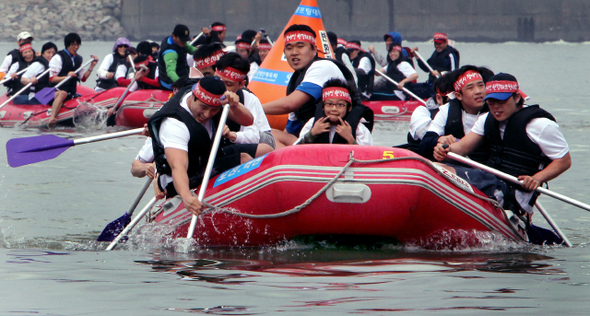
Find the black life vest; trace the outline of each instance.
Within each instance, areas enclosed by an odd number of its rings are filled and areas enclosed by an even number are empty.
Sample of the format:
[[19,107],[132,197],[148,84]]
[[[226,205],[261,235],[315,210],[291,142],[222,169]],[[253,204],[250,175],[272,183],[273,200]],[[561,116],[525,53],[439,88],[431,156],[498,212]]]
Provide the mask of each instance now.
[[[342,57],[343,54],[348,54],[345,48],[341,46],[338,46],[334,52],[335,58],[337,60],[340,62],[343,62]],[[349,58],[350,60],[350,55]]]
[[[346,116],[342,119],[350,124],[353,138],[356,140],[356,133],[358,125],[362,118],[366,115],[366,111],[370,111],[372,114],[372,110],[361,103],[353,103],[351,110],[345,115]],[[323,109],[323,101],[318,101],[316,107],[316,113],[314,119],[314,124],[319,118],[326,117]],[[330,143],[329,135],[329,131],[318,135],[317,136],[314,141],[314,143]],[[333,138],[332,143],[337,144],[347,144],[347,141],[343,138],[337,133],[335,133]]]
[[352,62],[354,68],[358,68],[361,59],[365,57],[369,58],[371,65],[371,70],[369,73],[358,75],[358,86],[359,91],[367,93],[372,93],[373,89],[375,69],[376,67],[376,63],[374,59],[370,53],[366,52],[360,52],[357,56]]
[[[38,92],[44,88],[52,86],[51,85],[49,79],[49,73],[46,74],[39,78],[36,84],[30,87],[30,91],[33,92]],[[44,67],[43,71],[46,71],[49,67],[49,61],[43,57],[39,56],[34,59],[33,62],[37,62],[41,63]]]
[[[419,153],[419,145],[421,141],[422,140],[417,140],[413,138],[410,132],[408,132],[407,137],[408,146],[406,148],[416,153]],[[431,121],[434,118],[439,111],[439,110],[438,106],[436,109],[429,109]],[[431,157],[426,157],[429,158]]]
[[[462,106],[461,102],[457,99],[452,99],[449,103],[448,113],[447,120],[445,126],[444,135],[439,136],[452,135],[459,140],[465,136],[464,128],[462,120]],[[469,154],[469,158],[481,163],[487,162],[489,158],[489,147],[488,142],[484,140],[476,149]],[[488,107],[486,103],[480,112],[483,113],[488,112]]]
[[[114,52],[111,54],[113,57],[113,61],[111,65],[109,67],[107,71],[112,73],[115,74],[118,66],[122,63],[126,64],[127,68],[131,67],[130,66],[126,59],[126,56],[120,56],[118,53]],[[113,88],[118,86],[117,79],[116,81],[115,76],[114,76],[110,79],[100,79],[100,78],[96,80],[97,84],[97,86],[105,90]]]
[[[163,57],[166,53],[173,51],[177,53],[178,57],[175,71],[178,77],[188,76],[189,72],[189,69],[186,58],[187,52],[185,47],[181,47],[173,42],[171,35],[162,41],[158,61],[158,65],[160,70],[159,77],[159,81],[168,85],[172,85],[174,82],[168,75],[166,69],[166,64]],[[166,88],[164,85],[161,87]]]
[[8,56],[10,55],[12,60],[11,61],[11,65],[10,63],[9,68],[15,63],[20,61],[23,59],[19,49],[14,49],[10,51],[7,55]]
[[[356,90],[356,84],[352,74],[345,65],[337,60],[317,57],[315,57],[313,61],[303,69],[294,72],[291,77],[287,86],[286,94],[288,95],[295,91],[296,89],[303,80],[307,71],[314,62],[321,60],[327,60],[333,62],[339,69],[345,78],[349,86],[355,90],[353,94],[357,96],[357,100],[360,104],[360,97]],[[315,116],[316,106],[317,101],[313,97],[294,112],[297,117],[297,121],[303,125],[310,119]]]
[[[188,145],[188,157],[189,161],[187,173],[189,177],[189,183],[191,188],[197,187],[202,179],[208,160],[213,142],[206,128],[195,120],[191,113],[188,112],[179,105],[183,97],[192,92],[190,86],[186,86],[179,91],[154,114],[148,121],[148,126],[152,139],[152,143],[157,171],[162,174],[171,175],[171,169],[166,159],[164,148],[159,137],[159,131],[163,118],[174,118],[183,122],[188,128],[190,135],[190,139]],[[214,129],[219,121],[219,114],[212,118]]]
[[[158,64],[155,62],[150,62],[146,65],[149,71],[147,75],[147,78],[152,79],[156,79],[156,72],[158,68]],[[139,89],[160,89],[160,87],[157,87],[146,83],[141,81],[136,81],[138,85]]]
[[[401,62],[406,61],[408,61],[403,58],[398,58],[398,59],[389,63],[387,67],[387,71],[386,75],[390,78],[399,83],[400,82],[406,78],[406,77],[397,67]],[[387,93],[391,93],[395,90],[399,90],[398,87],[388,80],[386,80],[385,83],[385,88]]]
[[531,176],[538,172],[541,164],[545,167],[552,161],[542,153],[541,148],[530,139],[526,133],[526,127],[529,122],[536,118],[547,118],[555,122],[555,118],[551,114],[535,105],[531,105],[523,108],[514,113],[507,121],[504,133],[504,138],[500,138],[499,123],[490,113],[485,123],[484,134],[489,143],[490,151],[489,166],[500,170],[516,177],[522,175],[527,175]]
[[[60,57],[62,61],[62,67],[61,71],[57,75],[58,77],[67,76],[68,72],[75,71],[82,65],[83,58],[78,54],[74,56],[74,60],[72,63],[72,59],[69,54],[69,53],[64,50],[62,50],[57,53]],[[59,89],[67,92],[72,95],[76,94],[76,88],[77,84],[81,79],[77,77],[75,77],[70,79],[62,85],[61,85]]]
[[[7,88],[7,94],[9,97],[13,95],[26,86],[21,81],[21,80],[24,73],[22,73],[14,79],[9,81],[4,84]],[[36,85],[30,87],[21,93],[19,95],[27,95],[33,92],[38,91],[43,88],[49,86],[49,82],[48,75],[44,75],[39,81]],[[47,69],[49,62],[45,58],[41,57],[34,57],[32,61],[28,63],[23,59],[17,61],[18,65],[17,72],[27,68],[35,62],[41,62],[45,66],[44,70]]]
[[[457,50],[451,46],[447,46],[443,51],[439,52],[435,50],[431,56],[427,61],[427,62],[432,68],[440,73],[444,71],[450,71],[452,67],[451,62],[449,55],[452,54],[456,56],[456,61],[457,67],[459,64],[460,56]],[[437,78],[431,74],[427,68],[428,67],[421,67],[424,71],[429,72],[429,78],[428,82],[433,83]],[[419,64],[422,62],[420,60]]]

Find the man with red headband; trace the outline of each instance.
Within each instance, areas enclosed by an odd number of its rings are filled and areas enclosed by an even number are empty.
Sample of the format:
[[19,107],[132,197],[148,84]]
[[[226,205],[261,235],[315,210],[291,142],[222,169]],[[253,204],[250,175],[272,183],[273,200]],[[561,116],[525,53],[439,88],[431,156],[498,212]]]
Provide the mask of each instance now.
[[[450,100],[450,102],[440,107],[438,112],[432,121],[427,132],[420,143],[419,148],[419,153],[426,157],[430,156],[437,143],[446,144],[452,144],[467,134],[480,116],[487,112],[484,100],[486,96],[485,81],[494,74],[490,70],[484,67],[479,67],[468,65],[462,67],[458,70],[445,75],[452,84],[455,98]],[[478,149],[471,152],[470,157],[476,161],[483,162],[487,161],[489,153],[486,145],[482,144]]]
[[196,51],[193,55],[193,66],[191,70],[191,78],[198,78],[206,76],[213,76],[215,73],[215,64],[225,53],[223,50],[223,46],[219,43],[212,43],[200,45]]
[[239,144],[259,144],[256,150],[255,157],[258,157],[272,151],[275,147],[275,140],[271,133],[271,128],[263,109],[260,101],[255,95],[244,88],[247,82],[246,75],[249,71],[250,63],[239,54],[231,52],[221,57],[215,65],[216,71],[214,75],[224,82],[228,91],[235,93],[239,98],[239,102],[245,106],[252,114],[254,118],[254,124],[247,126],[242,126],[229,120],[224,131],[224,136],[229,142]]
[[[518,83],[515,77],[504,73],[500,73],[490,78],[486,85],[487,94],[485,98],[490,110],[479,118],[469,133],[459,141],[445,148],[440,144],[435,148],[434,157],[440,161],[444,160],[450,151],[461,155],[467,155],[487,140],[490,147],[490,156],[487,164],[492,167],[516,177],[523,182],[522,187],[513,187],[512,190],[516,190],[514,197],[520,208],[528,213],[532,214],[536,196],[532,196],[533,191],[542,184],[557,177],[568,169],[571,165],[571,159],[568,145],[553,116],[536,105],[524,106],[524,98],[520,92]],[[454,171],[460,176],[468,179],[466,168],[456,167]],[[510,197],[505,192],[504,197]],[[474,171],[469,169],[470,174]]]
[[285,46],[284,51],[288,63],[294,71],[287,86],[287,96],[262,105],[266,114],[276,115],[289,113],[289,119],[287,124],[286,133],[278,130],[273,130],[273,135],[277,141],[277,148],[292,144],[296,141],[300,131],[304,124],[315,115],[316,103],[321,98],[322,88],[327,81],[333,78],[341,79],[350,82],[354,82],[352,75],[344,65],[332,59],[322,59],[317,56],[316,34],[308,25],[292,25],[284,31]]
[[[450,72],[448,71],[453,71],[459,68],[460,57],[459,52],[448,43],[448,37],[446,33],[439,33],[434,33],[434,44],[435,50],[427,62],[434,71],[431,73],[427,66],[422,61],[418,59],[418,66],[424,71],[429,73],[429,83],[433,83],[436,78],[440,76],[443,71]],[[411,52],[418,51],[418,47],[414,47]]]
[[309,143],[328,143],[369,145],[373,145],[372,135],[370,131],[361,121],[361,117],[362,113],[361,108],[365,105],[353,103],[353,98],[351,94],[351,90],[346,82],[338,79],[333,79],[326,82],[322,91],[322,102],[318,106],[323,110],[317,112],[315,118],[311,118],[304,126],[301,131],[298,143],[302,144]]
[[[250,125],[254,122],[252,115],[239,101],[238,97],[233,93],[226,92],[225,83],[214,77],[204,77],[192,86],[185,87],[180,90],[149,119],[148,126],[151,137],[156,165],[156,169],[159,173],[158,184],[161,191],[165,192],[167,197],[171,197],[177,194],[181,196],[187,210],[198,216],[202,211],[203,205],[191,192],[191,188],[196,188],[202,180],[219,120],[222,104],[227,102],[231,105],[228,118],[242,125]],[[225,146],[217,155],[212,175],[221,172],[253,158],[247,154],[238,146]],[[221,100],[224,95],[226,100]]]
[[223,43],[225,39],[226,35],[226,25],[220,21],[212,23],[210,28],[204,27],[200,30],[203,32],[203,36],[199,37],[194,44],[196,46],[203,45],[201,44],[219,43],[226,47]]

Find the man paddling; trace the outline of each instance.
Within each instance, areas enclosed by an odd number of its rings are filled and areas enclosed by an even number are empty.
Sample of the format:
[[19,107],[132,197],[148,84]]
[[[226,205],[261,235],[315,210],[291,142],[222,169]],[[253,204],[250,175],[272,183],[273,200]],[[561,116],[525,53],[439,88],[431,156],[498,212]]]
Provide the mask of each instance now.
[[[159,176],[158,181],[159,189],[169,197],[180,195],[187,210],[198,216],[203,210],[203,205],[190,189],[198,186],[203,178],[218,121],[222,103],[229,103],[231,107],[228,118],[242,125],[250,125],[254,122],[252,115],[239,101],[237,95],[226,91],[225,84],[220,80],[214,77],[204,77],[195,84],[181,89],[149,119],[148,125],[153,147],[156,166]],[[248,154],[241,152],[239,147],[226,146],[220,150],[215,161],[213,174],[217,174],[252,159]],[[223,95],[226,99],[222,100]]]
[[53,57],[49,63],[50,73],[50,83],[57,84],[69,77],[74,77],[61,86],[61,90],[56,91],[52,105],[51,114],[48,123],[48,127],[53,128],[57,122],[57,116],[63,103],[68,100],[80,96],[76,94],[77,88],[77,83],[80,81],[85,82],[92,72],[98,61],[98,56],[90,55],[93,60],[88,69],[81,69],[76,73],[75,71],[82,65],[83,57],[77,54],[81,44],[81,37],[76,33],[70,33],[65,36],[64,41],[65,49],[60,51]]
[[302,127],[310,118],[314,117],[317,101],[321,98],[322,86],[329,80],[333,78],[340,79],[350,82],[354,82],[352,75],[344,65],[333,60],[322,59],[317,56],[316,35],[315,31],[306,25],[295,24],[288,27],[283,34],[285,41],[284,53],[291,68],[295,71],[289,81],[287,88],[287,96],[264,104],[263,107],[266,114],[277,115],[289,113],[289,118],[287,123],[286,132],[276,130],[272,131],[277,143],[277,149],[292,144],[296,141]]
[[[431,73],[427,66],[419,58],[418,64],[422,70],[429,73],[429,83],[433,83],[436,78],[440,76],[443,71],[453,71],[459,68],[460,57],[459,53],[456,49],[449,45],[447,33],[435,33],[433,38],[435,50],[427,62],[434,71]],[[411,52],[418,51],[418,47],[414,47]]]
[[[485,99],[489,107],[490,111],[479,118],[469,133],[459,141],[447,147],[440,144],[435,148],[434,157],[440,161],[446,159],[448,151],[461,155],[466,155],[475,150],[478,146],[487,141],[491,150],[487,165],[516,177],[522,181],[522,188],[518,187],[512,188],[517,205],[515,206],[531,215],[536,198],[533,193],[540,185],[559,176],[571,166],[571,158],[568,145],[553,116],[536,105],[525,106],[516,78],[509,74],[501,73],[490,78],[486,85],[487,95]],[[472,178],[477,172],[463,167],[449,168],[469,181],[468,171]],[[510,197],[512,193],[510,192],[504,197]]]
[[187,62],[187,53],[192,54],[196,51],[195,47],[186,43],[190,40],[190,32],[187,25],[177,24],[174,29],[171,36],[166,37],[162,42],[158,59],[159,73],[159,79],[161,87],[168,90],[173,90],[173,84],[180,78],[189,74],[189,70]]

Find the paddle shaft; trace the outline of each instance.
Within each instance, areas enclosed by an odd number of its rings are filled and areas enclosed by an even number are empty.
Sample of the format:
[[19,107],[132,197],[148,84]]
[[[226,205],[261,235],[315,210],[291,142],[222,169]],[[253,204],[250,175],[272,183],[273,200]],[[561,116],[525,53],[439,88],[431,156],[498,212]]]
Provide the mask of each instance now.
[[[33,85],[33,83],[28,83],[30,84],[25,85],[22,89],[17,92],[4,102],[0,105],[0,108],[4,107],[4,106],[15,98],[27,89]],[[48,73],[50,69],[48,69],[36,77],[38,81],[41,77]]]
[[[210,153],[209,157],[202,182],[199,191],[197,198],[202,204],[210,176],[212,170],[223,132],[223,128],[227,119],[229,112],[230,104],[225,104],[223,109],[212,147]],[[191,221],[189,229],[187,234],[187,238],[192,238],[195,228],[197,220],[197,216],[193,214]]]
[[[68,77],[64,79],[54,87],[52,87],[56,90],[62,85],[67,82],[67,81],[73,77],[73,76],[69,75],[71,76],[66,76]],[[91,63],[93,61],[92,57],[91,60],[90,60],[84,64],[74,71],[76,74],[81,70]]]
[[564,242],[567,247],[572,247],[571,243],[565,235],[557,225],[552,219],[551,217],[542,205],[537,201],[535,205],[536,207],[546,220],[548,223]]
[[94,136],[76,139],[73,141],[74,145],[78,145],[105,140],[115,138],[132,135],[135,134],[139,134],[144,130],[143,126],[142,128],[138,128],[119,132],[105,134]]
[[[474,161],[470,159],[454,153],[448,151],[447,156],[450,158],[479,169],[483,170],[492,174],[500,178],[507,180],[516,184],[522,185],[522,181],[518,180],[518,178],[503,172],[480,163]],[[590,211],[590,205],[581,202],[558,193],[554,192],[542,187],[539,187],[535,190],[538,192],[552,197],[567,203],[589,211]]]
[[414,51],[414,54],[424,63],[431,73],[437,77],[437,78],[441,77],[439,75],[435,75],[434,72],[434,70],[422,56],[418,51]]
[[[415,99],[426,105],[426,102],[407,89],[408,88],[403,87],[403,91],[407,93]],[[399,83],[392,79],[388,76],[383,73],[379,70],[374,70],[386,79],[397,86]]]
[[125,228],[109,245],[106,249],[106,251],[108,251],[112,250],[123,237],[126,236],[129,231],[137,225],[137,224],[145,215],[154,206],[157,201],[157,200],[154,196],[148,203],[130,223]]
[[265,30],[266,29],[260,29],[261,33],[263,34],[270,44],[272,46],[274,46],[274,43],[273,42],[268,35]]
[[143,197],[150,186],[153,180],[151,178],[147,177],[148,178],[146,182],[144,184],[142,188],[132,204],[129,209],[126,213],[130,215],[132,215],[136,208],[139,203]]
[[205,33],[201,32],[188,44],[192,46],[192,45]]
[[[0,84],[3,84],[11,80],[13,80],[13,78],[9,76],[9,77],[6,78],[0,81]],[[15,73],[18,75],[19,75],[25,72],[30,66],[27,67]]]

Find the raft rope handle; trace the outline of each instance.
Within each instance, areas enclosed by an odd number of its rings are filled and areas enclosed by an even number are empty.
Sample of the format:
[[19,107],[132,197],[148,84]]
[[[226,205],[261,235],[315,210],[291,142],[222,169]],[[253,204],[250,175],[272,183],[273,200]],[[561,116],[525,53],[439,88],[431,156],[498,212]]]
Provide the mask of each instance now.
[[[482,200],[487,201],[503,211],[503,209],[498,201],[490,198],[484,197],[473,192],[468,191],[464,189],[451,178],[447,175],[443,173],[429,160],[422,157],[412,156],[371,160],[361,160],[354,158],[354,151],[351,151],[348,163],[337,173],[335,177],[328,182],[325,186],[303,203],[289,210],[280,213],[270,214],[247,214],[230,210],[230,209],[224,207],[220,207],[204,202],[203,204],[209,208],[203,214],[219,211],[229,214],[247,218],[265,219],[272,218],[277,218],[290,215],[300,211],[325,192],[331,185],[335,183],[351,164],[355,162],[363,164],[380,163],[392,161],[414,160],[422,162],[428,166],[441,176],[450,180],[450,182],[458,188],[467,193]],[[507,220],[505,212],[503,212],[506,219]]]

